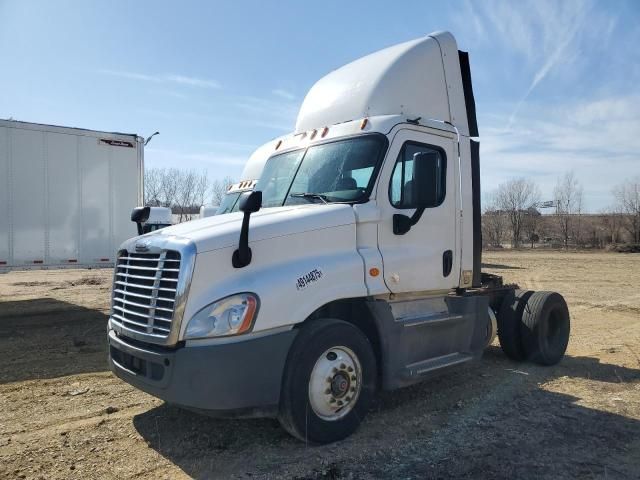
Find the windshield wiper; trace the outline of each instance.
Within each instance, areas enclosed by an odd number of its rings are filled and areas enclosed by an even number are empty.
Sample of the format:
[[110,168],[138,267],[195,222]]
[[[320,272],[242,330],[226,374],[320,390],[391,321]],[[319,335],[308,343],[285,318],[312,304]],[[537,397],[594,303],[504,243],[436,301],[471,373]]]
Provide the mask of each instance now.
[[289,196],[292,197],[310,199],[320,199],[324,204],[328,204],[328,197],[325,195],[317,193],[303,192],[305,193],[299,192],[295,192],[297,193],[290,193]]

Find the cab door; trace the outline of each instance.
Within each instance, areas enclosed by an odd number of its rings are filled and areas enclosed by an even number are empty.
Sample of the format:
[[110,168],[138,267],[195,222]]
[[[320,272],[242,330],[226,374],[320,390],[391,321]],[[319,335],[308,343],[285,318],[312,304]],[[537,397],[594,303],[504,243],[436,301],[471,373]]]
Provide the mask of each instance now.
[[[381,173],[376,193],[377,203],[381,211],[378,235],[379,249],[383,258],[384,280],[390,291],[396,293],[448,290],[459,285],[459,249],[457,245],[457,192],[458,164],[454,137],[446,132],[428,133],[408,128],[399,130],[394,137]],[[396,227],[394,233],[394,214],[411,218],[416,212],[416,190],[422,188],[437,188],[432,203],[423,209],[421,217],[404,234]],[[415,161],[437,161],[436,176],[436,187],[420,185],[413,175]],[[406,225],[407,219],[399,219]]]

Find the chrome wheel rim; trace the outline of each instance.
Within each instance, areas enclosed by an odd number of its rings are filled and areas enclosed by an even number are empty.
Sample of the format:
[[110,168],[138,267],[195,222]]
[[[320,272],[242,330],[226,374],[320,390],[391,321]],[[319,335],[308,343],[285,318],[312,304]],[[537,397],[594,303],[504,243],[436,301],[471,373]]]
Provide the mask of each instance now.
[[362,384],[362,373],[359,359],[351,349],[343,346],[337,346],[326,350],[317,360],[311,373],[309,384],[309,401],[314,413],[324,420],[333,421],[340,419],[349,413],[357,402]]

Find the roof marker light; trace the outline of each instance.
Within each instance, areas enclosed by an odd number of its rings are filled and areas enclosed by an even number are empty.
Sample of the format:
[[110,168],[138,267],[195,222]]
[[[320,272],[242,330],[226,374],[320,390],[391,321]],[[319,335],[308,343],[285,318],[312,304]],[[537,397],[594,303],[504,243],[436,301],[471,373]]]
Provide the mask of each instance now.
[[360,125],[360,129],[362,130],[366,127],[368,123],[368,119],[366,118],[364,118],[361,123]]
[[275,150],[279,150],[278,149],[281,145],[282,144],[282,140],[279,140],[276,145],[275,148]]
[[314,129],[311,134],[310,139],[311,140],[312,140],[316,137],[317,133],[317,130]]
[[329,130],[329,128],[328,127],[324,127],[321,134],[321,138],[324,138],[327,134]]

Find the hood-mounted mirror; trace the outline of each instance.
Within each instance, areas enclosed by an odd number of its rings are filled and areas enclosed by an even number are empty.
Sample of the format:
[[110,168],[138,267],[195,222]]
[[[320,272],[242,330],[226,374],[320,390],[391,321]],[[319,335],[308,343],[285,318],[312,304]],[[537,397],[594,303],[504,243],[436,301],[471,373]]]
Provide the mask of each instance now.
[[252,253],[248,243],[249,220],[252,213],[259,211],[262,205],[262,191],[252,191],[243,193],[239,201],[239,210],[244,212],[239,241],[238,249],[233,252],[232,259],[232,264],[234,268],[242,268],[250,264],[252,257]]
[[138,236],[143,234],[143,224],[149,219],[151,207],[147,206],[145,207],[136,207],[132,210],[131,215],[131,221],[135,222],[137,225]]

